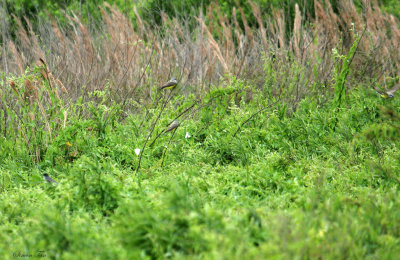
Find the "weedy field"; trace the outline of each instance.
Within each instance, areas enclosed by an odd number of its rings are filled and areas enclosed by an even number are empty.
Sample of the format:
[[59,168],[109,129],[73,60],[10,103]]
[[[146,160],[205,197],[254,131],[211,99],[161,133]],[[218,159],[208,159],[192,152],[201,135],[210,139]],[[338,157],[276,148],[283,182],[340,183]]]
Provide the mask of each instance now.
[[[241,5],[237,1],[231,21],[223,15],[218,4],[213,3],[205,14],[196,18],[197,26],[164,14],[161,26],[151,25],[141,19],[136,9],[136,26],[114,6],[102,5],[103,23],[89,29],[78,16],[67,16],[70,26],[62,27],[53,19],[37,22],[39,30],[35,32],[29,20],[16,18],[16,34],[3,39],[1,58],[0,121],[0,259],[12,259],[24,257],[62,259],[395,259],[400,253],[400,122],[398,88],[400,27],[397,19],[376,6],[365,3],[359,11],[351,1],[339,1],[335,9],[327,2],[314,1],[315,13],[306,19],[296,4],[293,24],[287,25],[283,10],[275,10],[267,20],[255,3],[248,2],[259,26],[249,27]],[[174,75],[179,81],[173,89],[158,89]],[[42,178],[45,172],[58,183],[48,183]],[[166,132],[176,119],[180,126]]]

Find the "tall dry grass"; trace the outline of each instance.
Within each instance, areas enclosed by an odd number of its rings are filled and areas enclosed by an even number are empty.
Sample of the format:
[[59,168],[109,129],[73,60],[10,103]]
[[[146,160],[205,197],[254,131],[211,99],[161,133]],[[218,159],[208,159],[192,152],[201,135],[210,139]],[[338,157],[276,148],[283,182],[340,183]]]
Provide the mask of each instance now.
[[15,142],[22,141],[31,162],[37,163],[42,160],[43,151],[47,149],[48,145],[53,141],[61,127],[65,127],[68,115],[67,109],[63,102],[64,96],[60,95],[68,95],[68,93],[61,83],[53,77],[52,73],[48,70],[47,65],[43,62],[38,62],[37,67],[28,71],[23,77],[12,77],[6,84],[11,88],[2,88],[0,92],[1,101],[0,106],[1,112],[0,117],[2,121],[0,125],[1,134],[7,138],[12,138]]
[[[270,14],[263,13],[257,5],[248,1],[258,24],[256,28],[250,28],[244,14],[243,7],[236,1],[233,7],[233,17],[230,21],[221,11],[217,3],[212,3],[207,12],[196,17],[198,25],[190,30],[187,21],[171,18],[163,13],[161,26],[151,26],[141,19],[135,8],[137,27],[118,9],[105,3],[102,7],[102,23],[97,25],[87,25],[76,15],[66,15],[70,26],[62,29],[53,17],[50,21],[42,21],[39,32],[33,32],[30,21],[24,18],[26,27],[18,17],[14,17],[19,25],[16,38],[6,40],[7,52],[1,54],[1,70],[14,74],[22,74],[27,66],[34,64],[40,58],[45,59],[50,69],[54,72],[53,79],[60,86],[64,86],[68,97],[72,99],[82,96],[86,98],[88,92],[108,88],[112,91],[116,100],[123,102],[131,98],[139,102],[147,102],[151,99],[153,86],[158,86],[173,75],[182,78],[183,93],[192,92],[200,96],[227,74],[251,81],[258,89],[266,86],[264,69],[266,60],[275,71],[290,70],[290,63],[295,62],[301,67],[305,79],[297,85],[296,101],[314,90],[309,86],[315,86],[314,82],[324,82],[324,91],[329,91],[333,69],[332,49],[337,48],[344,52],[350,47],[355,33],[366,29],[366,36],[362,40],[352,66],[358,68],[350,80],[354,82],[366,82],[380,75],[398,75],[400,67],[400,28],[399,21],[379,8],[376,1],[364,1],[362,12],[357,12],[353,2],[348,0],[338,0],[339,8],[336,14],[328,2],[315,0],[314,19],[304,15],[296,5],[294,24],[287,27],[283,10],[275,10]],[[285,88],[296,75],[287,71],[284,79],[279,79],[272,87],[275,93],[282,93],[281,88]],[[292,32],[287,32],[287,28],[293,28]],[[241,16],[242,25],[237,21]]]

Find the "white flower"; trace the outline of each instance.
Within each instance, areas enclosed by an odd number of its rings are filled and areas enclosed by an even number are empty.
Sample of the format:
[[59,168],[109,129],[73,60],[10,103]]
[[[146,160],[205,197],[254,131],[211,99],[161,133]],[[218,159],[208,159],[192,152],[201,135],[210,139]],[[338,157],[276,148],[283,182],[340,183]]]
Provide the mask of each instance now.
[[139,155],[141,150],[138,148],[137,148],[134,150],[136,155],[138,156]]
[[186,132],[185,139],[187,139],[191,137],[189,133],[190,132]]

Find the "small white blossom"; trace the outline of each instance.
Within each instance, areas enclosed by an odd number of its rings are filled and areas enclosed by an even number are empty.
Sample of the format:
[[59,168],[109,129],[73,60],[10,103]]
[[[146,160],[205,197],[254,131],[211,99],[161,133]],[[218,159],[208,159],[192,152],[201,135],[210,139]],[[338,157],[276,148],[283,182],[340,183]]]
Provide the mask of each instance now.
[[186,132],[185,138],[187,139],[191,137],[189,133],[190,132]]
[[138,156],[139,155],[141,150],[138,148],[137,148],[134,150],[136,155]]

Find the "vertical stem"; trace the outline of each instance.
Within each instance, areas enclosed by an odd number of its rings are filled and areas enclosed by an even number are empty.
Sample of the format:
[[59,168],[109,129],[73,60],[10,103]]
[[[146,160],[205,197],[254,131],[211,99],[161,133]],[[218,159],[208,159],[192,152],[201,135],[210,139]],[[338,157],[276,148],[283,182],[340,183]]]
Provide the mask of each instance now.
[[167,145],[165,151],[164,149],[163,157],[161,165],[162,168],[163,166],[163,165],[166,153],[169,145],[174,136],[176,131],[178,128],[175,128],[171,137]]
[[151,136],[157,123],[161,116],[161,115],[172,96],[171,96],[173,89],[172,89],[169,94],[162,107],[159,114],[158,115],[156,119],[152,125],[148,136],[146,139],[144,144],[140,153],[139,159],[138,166],[136,170],[136,173],[137,175],[140,168],[142,157],[143,154],[149,139],[150,139]]
[[3,6],[2,10],[4,19],[1,20],[3,20],[2,25],[2,36],[3,48],[2,53],[3,51],[3,56],[5,71],[5,77],[3,80],[3,84],[5,87],[6,81],[6,79],[8,75],[8,62],[6,52],[6,25],[7,21],[6,16],[7,18],[10,16],[6,15],[7,10],[6,7],[6,0],[3,0]]

